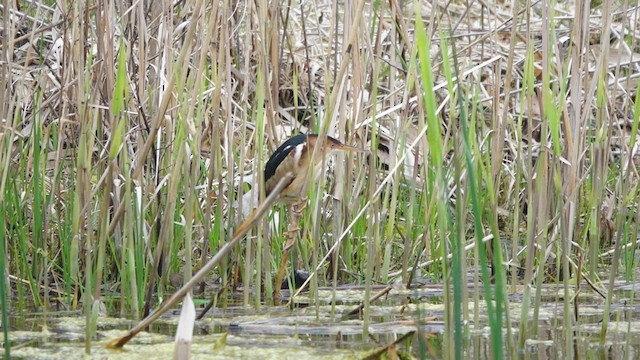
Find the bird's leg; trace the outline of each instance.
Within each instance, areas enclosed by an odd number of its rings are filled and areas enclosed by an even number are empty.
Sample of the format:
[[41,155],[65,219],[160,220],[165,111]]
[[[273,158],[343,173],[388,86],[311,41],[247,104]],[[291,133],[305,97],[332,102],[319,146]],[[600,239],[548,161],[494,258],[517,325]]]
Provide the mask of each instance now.
[[298,217],[298,221],[300,217],[301,219],[302,214],[308,203],[307,198],[304,198],[299,201],[291,205],[292,212]]
[[288,239],[287,243],[285,245],[284,249],[287,250],[294,245],[295,241],[295,238],[298,233],[300,229],[297,225],[291,224],[290,223],[288,230],[284,232],[283,233],[284,237]]
[[284,249],[287,249],[294,245],[295,241],[295,237],[298,233],[300,229],[298,225],[303,212],[307,205],[307,199],[303,199],[299,201],[291,204],[289,213],[291,221],[288,230],[283,233],[285,237],[289,239]]
[[[279,304],[280,291],[284,279],[285,269],[288,262],[290,249],[295,246],[297,236],[300,230],[299,223],[303,209],[306,205],[306,201],[302,201],[291,205],[289,215],[290,221],[289,229],[282,234],[288,239],[284,246],[281,260],[274,286],[274,296],[273,301],[275,305]],[[302,206],[298,205],[302,203]]]
[[286,249],[290,248],[295,242],[295,238],[298,233],[300,229],[298,225],[301,218],[303,212],[307,205],[306,199],[304,199],[295,203],[291,204],[289,213],[290,219],[290,224],[287,231],[282,234],[289,239],[285,248]]

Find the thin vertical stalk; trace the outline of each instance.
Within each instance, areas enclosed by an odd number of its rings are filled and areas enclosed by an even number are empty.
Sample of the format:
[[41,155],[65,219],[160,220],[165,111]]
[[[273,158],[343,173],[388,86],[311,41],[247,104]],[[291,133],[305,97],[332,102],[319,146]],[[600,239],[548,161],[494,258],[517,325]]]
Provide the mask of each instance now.
[[[11,358],[11,340],[9,336],[9,330],[10,326],[8,314],[9,304],[8,288],[7,284],[8,274],[7,268],[8,264],[4,262],[8,257],[8,252],[6,246],[7,242],[6,231],[6,221],[2,221],[0,224],[0,290],[1,314],[3,334],[3,338],[4,358],[9,359]],[[4,201],[0,201],[0,219],[6,219],[6,205]],[[0,140],[2,145],[6,145],[5,137],[0,135]],[[4,195],[0,195],[0,199],[4,199]],[[6,173],[6,169],[3,169]]]

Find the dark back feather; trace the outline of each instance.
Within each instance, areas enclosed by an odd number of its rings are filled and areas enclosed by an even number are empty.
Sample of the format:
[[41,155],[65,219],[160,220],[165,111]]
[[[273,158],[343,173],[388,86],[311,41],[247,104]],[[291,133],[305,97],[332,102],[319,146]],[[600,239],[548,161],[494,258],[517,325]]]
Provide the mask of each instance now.
[[307,141],[307,134],[300,134],[290,138],[277,148],[275,152],[271,155],[265,166],[264,173],[264,180],[265,184],[272,176],[274,176],[277,168],[296,147],[297,146]]

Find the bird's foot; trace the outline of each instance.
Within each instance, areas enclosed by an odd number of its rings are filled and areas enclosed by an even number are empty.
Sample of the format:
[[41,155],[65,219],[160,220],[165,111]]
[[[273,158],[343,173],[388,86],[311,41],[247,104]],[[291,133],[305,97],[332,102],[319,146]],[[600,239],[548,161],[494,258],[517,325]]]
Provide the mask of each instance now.
[[300,217],[307,206],[307,199],[304,199],[302,200],[292,204],[291,207],[291,209],[296,216]]
[[284,236],[289,239],[295,239],[296,236],[300,230],[299,226],[288,230],[283,233]]
[[288,252],[293,246],[294,248],[295,242],[296,244],[295,237],[291,237],[293,238],[289,238],[285,244],[283,250],[284,252]]

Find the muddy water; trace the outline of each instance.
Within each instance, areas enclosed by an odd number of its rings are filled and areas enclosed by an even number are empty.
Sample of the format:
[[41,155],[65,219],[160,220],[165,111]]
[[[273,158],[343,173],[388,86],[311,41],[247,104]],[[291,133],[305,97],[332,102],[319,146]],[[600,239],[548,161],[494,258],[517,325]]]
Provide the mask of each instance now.
[[[443,356],[443,335],[445,328],[444,289],[438,285],[430,285],[416,290],[394,289],[372,305],[368,336],[363,336],[363,321],[361,316],[344,316],[359,306],[365,291],[358,287],[342,287],[334,293],[329,289],[321,289],[317,295],[317,302],[304,295],[297,299],[294,307],[263,306],[259,309],[234,305],[214,309],[196,323],[191,358],[216,359],[242,358],[251,359],[322,359],[365,358],[407,334],[412,334],[392,349],[397,353],[415,357],[438,358]],[[567,343],[583,358],[601,357],[614,359],[625,358],[631,359],[640,357],[640,307],[634,302],[635,290],[620,286],[610,312],[609,329],[604,346],[599,342],[605,301],[594,292],[585,291],[570,296],[578,302],[578,316],[569,332],[564,324],[564,311],[562,287],[546,286],[542,291],[538,326],[525,336],[525,347],[517,352],[524,359],[560,359],[565,357]],[[104,343],[123,334],[134,325],[134,321],[104,316],[97,319],[97,336],[92,343],[90,358],[84,356],[85,317],[79,313],[58,313],[47,316],[28,314],[12,314],[12,359],[128,359],[171,358],[173,351],[173,339],[178,319],[177,310],[156,321],[149,332],[142,332],[120,351],[104,349]],[[476,307],[470,299],[468,310],[469,319],[463,323],[466,358],[480,359],[491,358],[488,324],[483,300]],[[514,345],[518,343],[522,288],[508,297]],[[532,309],[527,319],[531,322],[534,315]],[[471,297],[475,291],[471,285],[468,289]],[[477,324],[473,321],[477,310]],[[505,342],[508,332],[504,328]],[[336,305],[330,306],[333,298]]]

